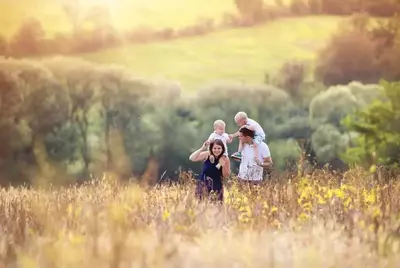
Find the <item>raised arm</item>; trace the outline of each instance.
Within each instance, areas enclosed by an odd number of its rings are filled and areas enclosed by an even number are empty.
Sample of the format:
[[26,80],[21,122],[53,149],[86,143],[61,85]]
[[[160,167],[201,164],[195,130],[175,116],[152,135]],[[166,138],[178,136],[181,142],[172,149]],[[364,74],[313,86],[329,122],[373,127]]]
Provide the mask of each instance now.
[[189,156],[189,159],[194,162],[203,161],[207,158],[209,152],[205,151],[210,143],[211,142],[207,141],[202,145],[203,146],[194,152]]

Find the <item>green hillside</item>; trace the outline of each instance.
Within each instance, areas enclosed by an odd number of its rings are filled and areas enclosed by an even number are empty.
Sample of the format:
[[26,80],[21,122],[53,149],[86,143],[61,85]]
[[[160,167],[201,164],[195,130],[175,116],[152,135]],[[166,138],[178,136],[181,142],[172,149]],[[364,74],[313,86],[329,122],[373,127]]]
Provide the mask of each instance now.
[[[95,6],[102,6],[107,8],[111,15],[112,22],[117,29],[122,30],[128,30],[135,27],[146,26],[156,28],[172,27],[174,28],[186,26],[195,22],[199,19],[205,17],[219,20],[225,12],[236,12],[233,0],[220,0],[216,1],[208,0],[148,0],[144,1],[132,0],[78,0],[81,4],[80,12],[84,13],[89,8]],[[63,11],[61,3],[68,0],[37,0],[33,1],[21,0],[16,0],[12,1],[0,1],[0,34],[4,35],[8,37],[15,31],[23,20],[33,16],[41,22],[46,33],[51,35],[57,32],[65,32],[71,30],[71,25],[67,17]]]
[[313,17],[282,19],[259,26],[250,28],[236,29],[213,33],[208,35],[149,44],[132,45],[114,49],[104,50],[100,52],[76,55],[92,61],[102,63],[116,63],[130,67],[138,74],[147,77],[163,77],[180,81],[187,91],[191,91],[211,80],[226,79],[242,80],[252,82],[258,82],[263,79],[265,71],[273,73],[286,61],[297,59],[312,63],[315,58],[316,51],[323,46],[336,29],[338,24],[343,18],[337,17]]

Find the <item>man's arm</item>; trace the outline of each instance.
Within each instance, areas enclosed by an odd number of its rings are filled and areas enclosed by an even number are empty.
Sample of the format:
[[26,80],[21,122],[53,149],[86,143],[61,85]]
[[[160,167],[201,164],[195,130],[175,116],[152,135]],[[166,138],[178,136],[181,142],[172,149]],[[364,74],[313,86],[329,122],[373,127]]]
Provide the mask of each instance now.
[[264,168],[268,168],[272,167],[273,163],[269,148],[265,143],[261,143],[261,144],[260,148],[263,160],[262,163],[258,163]]
[[269,155],[269,157],[263,158],[263,161],[261,165],[264,168],[268,168],[272,167],[273,163],[272,159]]

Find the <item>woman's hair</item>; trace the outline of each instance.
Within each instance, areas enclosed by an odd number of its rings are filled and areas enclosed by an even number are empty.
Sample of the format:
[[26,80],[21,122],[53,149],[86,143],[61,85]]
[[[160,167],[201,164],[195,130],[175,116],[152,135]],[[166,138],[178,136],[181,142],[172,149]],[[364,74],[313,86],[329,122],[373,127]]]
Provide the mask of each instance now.
[[[209,153],[214,155],[215,158],[218,159],[222,156],[224,155],[226,149],[224,144],[221,139],[216,139],[210,143],[209,148]],[[220,145],[222,148],[221,154],[218,157],[213,154],[212,150],[214,145]]]

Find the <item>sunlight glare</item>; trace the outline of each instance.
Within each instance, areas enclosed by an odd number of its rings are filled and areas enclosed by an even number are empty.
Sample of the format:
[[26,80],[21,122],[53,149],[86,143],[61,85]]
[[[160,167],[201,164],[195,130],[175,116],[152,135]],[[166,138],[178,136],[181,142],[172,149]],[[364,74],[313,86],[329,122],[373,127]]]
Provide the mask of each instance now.
[[104,6],[108,8],[113,9],[117,6],[117,2],[120,0],[81,0],[81,4],[83,8],[93,7],[94,6]]

